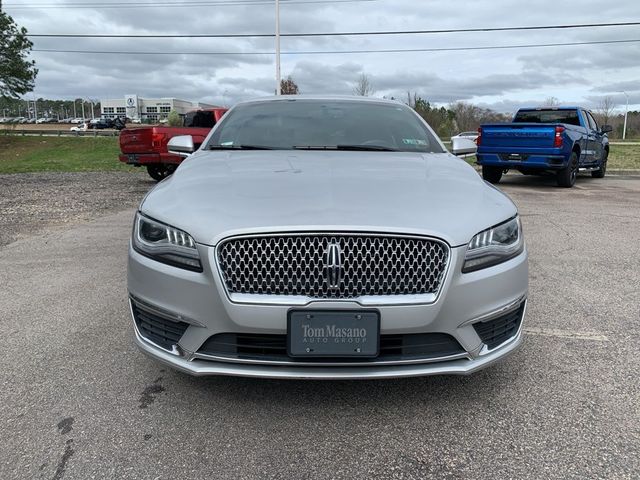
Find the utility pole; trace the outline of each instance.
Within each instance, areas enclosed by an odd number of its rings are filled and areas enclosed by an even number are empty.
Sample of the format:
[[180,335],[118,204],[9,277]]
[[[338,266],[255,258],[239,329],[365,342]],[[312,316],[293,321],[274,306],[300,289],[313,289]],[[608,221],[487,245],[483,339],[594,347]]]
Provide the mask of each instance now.
[[276,61],[276,95],[281,95],[281,75],[280,52],[280,0],[275,0],[275,39]]
[[626,138],[627,120],[628,114],[629,96],[625,91],[621,92],[625,95],[626,99],[626,104],[624,120],[623,132],[622,139],[625,140]]

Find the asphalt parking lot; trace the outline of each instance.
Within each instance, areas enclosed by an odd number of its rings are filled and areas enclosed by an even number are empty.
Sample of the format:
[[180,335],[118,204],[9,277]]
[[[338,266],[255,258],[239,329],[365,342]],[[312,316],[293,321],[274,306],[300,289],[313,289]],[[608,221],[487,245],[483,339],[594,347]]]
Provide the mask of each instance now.
[[[580,178],[575,189],[556,189],[554,179],[508,175],[500,186],[519,206],[530,253],[530,295],[524,347],[504,362],[470,377],[436,377],[381,381],[333,382],[278,381],[229,378],[194,378],[170,370],[143,355],[134,347],[126,297],[126,251],[134,207],[152,183],[138,175],[102,174],[101,181],[122,185],[116,201],[92,200],[103,207],[83,211],[83,201],[69,213],[71,220],[48,221],[48,208],[62,199],[32,199],[27,207],[7,198],[6,188],[0,194],[3,230],[12,232],[0,245],[0,324],[3,335],[0,404],[3,438],[0,448],[0,478],[86,479],[93,478],[415,478],[593,478],[630,479],[640,477],[640,395],[638,357],[640,342],[640,177]],[[82,186],[81,176],[50,179],[72,198]],[[0,176],[0,185],[12,185],[19,176]],[[34,212],[28,221],[19,212],[28,207]],[[36,174],[23,181],[37,182]]]

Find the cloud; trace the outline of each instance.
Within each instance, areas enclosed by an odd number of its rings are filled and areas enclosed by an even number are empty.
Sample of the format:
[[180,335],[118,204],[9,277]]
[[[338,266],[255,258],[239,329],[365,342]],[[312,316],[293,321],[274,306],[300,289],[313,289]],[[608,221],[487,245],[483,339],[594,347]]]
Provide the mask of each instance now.
[[631,92],[640,92],[640,78],[635,80],[618,82],[601,85],[590,90],[596,92],[612,93]]
[[[350,94],[359,73],[368,73],[378,96],[405,97],[407,91],[416,92],[435,104],[464,100],[505,109],[555,96],[562,100],[590,104],[596,97],[620,90],[638,91],[640,43],[520,49],[435,52],[299,55],[282,55],[282,74],[291,74],[304,94]],[[126,55],[33,53],[40,70],[35,95],[53,98],[110,98],[134,92],[142,96],[173,96],[186,99],[225,103],[273,93],[275,87],[273,55],[245,55],[254,51],[273,52],[273,38],[231,39],[71,39],[36,38],[35,49],[83,50],[160,51],[170,55]],[[620,22],[640,18],[640,1],[624,0],[603,6],[600,0],[584,0],[578,9],[570,3],[547,0],[525,3],[515,0],[477,0],[461,6],[455,2],[418,2],[412,0],[341,3],[281,4],[282,32],[320,32],[402,30],[545,25],[567,23]],[[165,8],[16,8],[9,5],[4,8],[33,33],[99,33],[178,34],[271,33],[274,27],[273,4]],[[283,52],[318,50],[364,50],[418,48],[438,48],[611,40],[638,37],[637,27],[379,36],[282,38]],[[180,55],[186,51],[226,52],[230,55]],[[12,4],[30,5],[26,0],[12,0]]]

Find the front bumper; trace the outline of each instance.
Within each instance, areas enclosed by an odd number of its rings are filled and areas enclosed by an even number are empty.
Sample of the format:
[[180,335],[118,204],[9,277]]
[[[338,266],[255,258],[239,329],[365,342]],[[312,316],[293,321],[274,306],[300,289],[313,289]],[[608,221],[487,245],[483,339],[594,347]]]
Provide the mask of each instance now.
[[[466,274],[460,273],[464,257],[464,248],[452,248],[449,269],[437,300],[430,304],[382,305],[376,307],[381,317],[380,334],[443,333],[454,337],[463,349],[461,355],[404,362],[371,362],[346,365],[304,364],[297,362],[279,362],[227,359],[203,355],[198,351],[211,336],[227,332],[253,334],[286,334],[288,305],[262,305],[233,303],[226,294],[214,262],[214,248],[198,245],[204,271],[200,274],[162,264],[141,255],[129,248],[128,290],[134,302],[138,301],[164,312],[172,312],[186,329],[174,346],[162,348],[145,337],[134,321],[136,343],[143,352],[179,370],[195,375],[225,375],[255,377],[307,379],[347,379],[390,378],[445,374],[469,374],[492,364],[516,350],[522,341],[522,319],[513,334],[499,345],[488,348],[474,328],[474,323],[482,322],[521,307],[523,318],[528,286],[527,251],[503,264]],[[330,301],[322,300],[295,309],[359,309],[366,308],[354,301]]]
[[490,353],[474,359],[468,358],[422,364],[338,367],[321,367],[244,364],[220,362],[198,359],[189,360],[189,353],[179,351],[173,354],[156,347],[145,340],[136,329],[136,343],[144,353],[178,370],[197,376],[215,375],[283,379],[306,379],[325,380],[348,379],[378,379],[412,377],[446,374],[471,374],[495,363],[518,349],[522,342],[522,330],[506,344]]

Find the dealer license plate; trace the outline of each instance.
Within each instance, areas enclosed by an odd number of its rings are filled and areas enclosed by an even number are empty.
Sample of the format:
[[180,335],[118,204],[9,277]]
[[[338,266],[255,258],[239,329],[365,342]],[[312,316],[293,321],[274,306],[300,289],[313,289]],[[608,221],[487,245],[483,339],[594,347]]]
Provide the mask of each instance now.
[[295,310],[288,313],[288,354],[293,357],[376,357],[379,353],[379,341],[380,317],[378,311],[352,311],[346,310],[338,311],[326,310],[306,311]]

